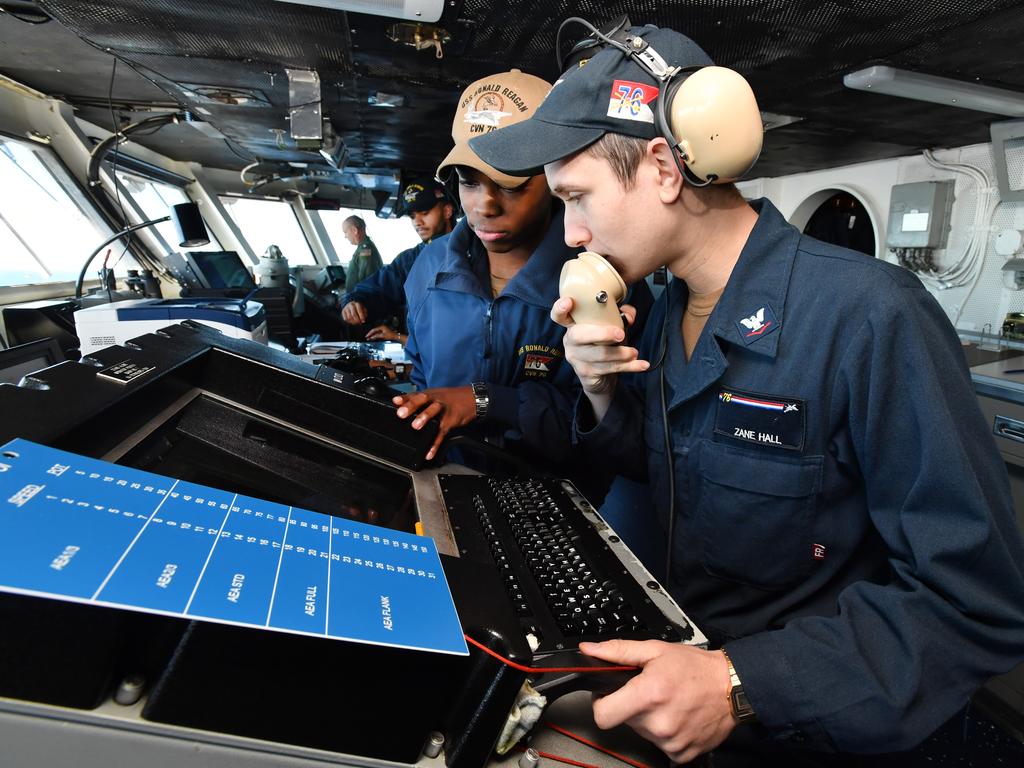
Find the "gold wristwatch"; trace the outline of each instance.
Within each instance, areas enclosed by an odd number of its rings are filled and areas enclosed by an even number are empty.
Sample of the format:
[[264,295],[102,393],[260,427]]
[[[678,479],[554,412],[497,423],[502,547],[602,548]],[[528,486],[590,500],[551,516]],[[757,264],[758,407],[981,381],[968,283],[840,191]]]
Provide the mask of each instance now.
[[744,691],[743,685],[737,672],[727,653],[722,649],[723,654],[728,664],[728,670],[730,678],[730,688],[727,695],[733,715],[739,724],[752,722],[756,720],[756,715]]

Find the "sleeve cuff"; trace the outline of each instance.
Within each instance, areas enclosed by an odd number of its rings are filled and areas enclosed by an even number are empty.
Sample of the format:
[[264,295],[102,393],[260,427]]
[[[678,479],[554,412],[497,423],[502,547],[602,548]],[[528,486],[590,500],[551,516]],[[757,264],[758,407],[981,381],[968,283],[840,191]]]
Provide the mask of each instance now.
[[341,306],[344,306],[349,303],[356,301],[365,304],[365,296],[357,291],[352,291],[344,295],[342,299]]
[[814,707],[800,683],[800,677],[792,667],[778,632],[762,632],[747,637],[727,642],[724,647],[737,672],[760,726],[767,730],[772,738],[805,748],[834,752],[836,748],[828,734],[813,713]]
[[625,426],[628,415],[628,409],[624,407],[623,400],[618,390],[614,396],[604,417],[600,423],[595,424],[595,418],[592,406],[584,393],[579,394],[574,411],[573,426],[573,444],[590,444],[617,440]]

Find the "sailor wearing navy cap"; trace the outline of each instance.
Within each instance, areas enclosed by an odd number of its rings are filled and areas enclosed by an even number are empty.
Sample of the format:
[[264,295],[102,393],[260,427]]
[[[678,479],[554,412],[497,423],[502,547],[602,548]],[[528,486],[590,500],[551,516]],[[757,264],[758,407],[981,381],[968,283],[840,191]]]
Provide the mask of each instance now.
[[342,319],[350,325],[374,324],[365,337],[370,340],[390,340],[405,343],[407,336],[402,330],[405,318],[405,303],[404,284],[417,256],[429,242],[450,232],[455,224],[455,206],[442,184],[432,179],[408,184],[403,190],[399,200],[399,214],[408,216],[421,240],[417,245],[400,253],[392,262],[356,286],[354,290],[343,298]]
[[564,202],[566,243],[602,253],[628,283],[665,265],[675,278],[652,312],[639,348],[623,344],[622,329],[572,322],[572,299],[555,301],[551,317],[567,327],[564,349],[584,388],[574,416],[575,441],[597,467],[650,480],[668,543],[668,587],[712,642],[712,651],[665,643],[617,640],[580,646],[584,652],[613,663],[640,665],[643,672],[593,706],[600,727],[627,723],[680,763],[714,749],[714,765],[918,765],[906,754],[961,710],[982,682],[1024,660],[1024,549],[1015,522],[1005,467],[980,412],[956,334],[942,310],[914,275],[891,264],[801,235],[767,199],[747,203],[732,183],[751,167],[761,147],[761,121],[751,89],[737,73],[716,66],[693,41],[671,30],[647,27],[593,35],[580,63],[561,77],[532,118],[469,142],[479,157],[510,174],[543,167],[554,194]]

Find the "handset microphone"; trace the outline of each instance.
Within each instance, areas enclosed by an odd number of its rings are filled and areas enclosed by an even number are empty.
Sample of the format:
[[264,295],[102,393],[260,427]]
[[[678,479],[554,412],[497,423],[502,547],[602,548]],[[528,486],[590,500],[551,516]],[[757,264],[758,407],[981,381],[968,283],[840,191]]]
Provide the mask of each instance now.
[[602,325],[624,329],[624,324],[617,305],[625,299],[627,289],[623,280],[610,263],[597,253],[586,251],[563,264],[559,282],[559,293],[562,298],[568,297],[573,299],[572,319],[574,323]]

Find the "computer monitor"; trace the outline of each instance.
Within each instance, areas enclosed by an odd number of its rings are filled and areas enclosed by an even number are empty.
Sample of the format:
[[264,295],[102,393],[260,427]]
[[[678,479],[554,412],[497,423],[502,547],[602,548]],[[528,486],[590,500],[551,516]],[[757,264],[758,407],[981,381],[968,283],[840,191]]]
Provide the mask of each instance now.
[[233,288],[252,289],[256,287],[252,276],[248,271],[237,253],[233,251],[189,251],[187,254],[211,289],[229,289]]
[[6,350],[0,351],[0,384],[18,384],[21,380],[25,376],[64,361],[65,357],[56,341],[52,337],[19,345]]
[[70,300],[44,300],[4,306],[0,311],[5,329],[7,346],[11,347],[49,338],[55,340],[64,353],[62,359],[78,359],[80,344],[76,331],[74,319],[75,303]]

